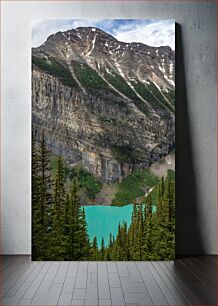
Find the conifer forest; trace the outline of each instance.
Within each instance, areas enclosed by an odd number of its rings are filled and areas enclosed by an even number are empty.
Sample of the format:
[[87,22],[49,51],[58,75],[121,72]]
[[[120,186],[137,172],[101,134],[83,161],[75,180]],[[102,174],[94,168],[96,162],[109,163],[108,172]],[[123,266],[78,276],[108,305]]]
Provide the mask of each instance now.
[[89,238],[84,207],[80,204],[79,189],[80,182],[75,178],[72,178],[71,183],[70,190],[66,191],[66,176],[64,170],[64,163],[61,157],[58,158],[57,169],[53,176],[50,164],[51,158],[51,154],[46,147],[44,133],[42,135],[40,145],[36,146],[34,139],[32,145],[32,248],[33,260],[86,260],[111,261],[170,260],[174,259],[175,253],[175,183],[173,178],[169,175],[165,178],[162,177],[158,185],[158,192],[156,208],[154,211],[151,194],[147,196],[142,203],[136,204],[133,207],[130,226],[128,227],[126,223],[119,224],[116,237],[110,235],[108,245],[106,245],[102,237],[99,248],[96,237],[91,242]]

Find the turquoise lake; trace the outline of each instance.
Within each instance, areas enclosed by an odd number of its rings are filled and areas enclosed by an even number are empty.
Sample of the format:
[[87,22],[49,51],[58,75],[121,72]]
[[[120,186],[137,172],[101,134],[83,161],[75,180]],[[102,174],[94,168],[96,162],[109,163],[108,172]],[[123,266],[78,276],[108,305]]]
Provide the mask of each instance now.
[[120,207],[116,206],[104,206],[98,205],[88,206],[84,206],[86,215],[86,219],[88,227],[88,231],[91,242],[96,235],[98,244],[99,247],[101,245],[101,241],[103,236],[106,246],[109,242],[110,232],[115,237],[117,233],[119,223],[126,222],[128,226],[130,225],[133,206],[134,205],[130,204],[125,206]]

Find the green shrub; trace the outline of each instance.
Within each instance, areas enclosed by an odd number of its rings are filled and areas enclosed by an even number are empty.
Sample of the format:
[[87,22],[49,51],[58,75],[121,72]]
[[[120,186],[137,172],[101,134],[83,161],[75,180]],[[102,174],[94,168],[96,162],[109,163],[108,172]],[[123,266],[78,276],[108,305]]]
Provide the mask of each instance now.
[[115,73],[112,74],[114,75],[108,74],[105,75],[107,80],[111,83],[110,84],[114,86],[115,88],[128,97],[132,99],[138,99],[137,95],[135,94],[123,78],[119,75]]
[[139,82],[135,83],[136,82],[131,82],[132,85],[142,98],[143,98],[154,107],[162,107],[162,105],[160,103],[146,87],[145,85]]
[[169,169],[167,173],[167,175],[174,183],[175,181],[175,171]]
[[[80,188],[83,188],[87,196],[91,199],[95,199],[95,195],[99,192],[101,191],[102,185],[93,175],[81,167],[75,167],[71,168],[66,164],[64,164],[64,171],[65,177],[66,179],[70,179],[71,181],[75,178],[77,178],[78,182]],[[55,155],[53,155],[50,163],[53,175],[57,172],[58,166],[58,157]]]
[[113,87],[114,87],[120,92],[132,100],[134,104],[138,107],[138,109],[142,111],[143,113],[148,114],[148,112],[147,108],[145,104],[134,92],[131,88],[122,77],[115,73],[113,73],[113,75],[105,73],[105,76],[106,78]]
[[69,176],[70,179],[77,178],[77,179],[79,183],[79,187],[84,189],[87,196],[91,199],[95,199],[96,194],[101,191],[102,185],[93,175],[84,169],[80,167],[81,168],[74,168],[70,169]]
[[[144,195],[144,189],[143,191],[144,186],[154,187],[154,186],[158,185],[159,181],[159,178],[152,173],[149,169],[143,169],[142,171],[138,170],[133,171],[130,175],[125,178],[119,185],[118,183],[118,191],[115,196],[115,198],[112,203],[112,205],[116,205],[121,206],[129,204],[134,202],[137,197],[145,196]],[[156,192],[152,192],[154,197],[156,197]]]
[[164,94],[173,106],[175,105],[175,90],[168,89],[168,92],[164,92]]
[[77,83],[74,79],[69,71],[62,65],[54,59],[53,58],[49,58],[48,60],[44,58],[40,58],[33,56],[32,57],[32,64],[36,66],[42,70],[48,73],[53,76],[57,77],[61,82],[64,85],[74,88],[78,88],[78,84]]
[[107,83],[98,75],[96,71],[84,63],[84,64],[79,63],[75,61],[72,61],[73,68],[76,75],[81,84],[86,88],[93,90],[110,90],[110,89]]
[[169,104],[164,98],[154,83],[150,81],[150,84],[147,84],[148,89],[156,96],[156,98],[170,110],[173,112],[175,111],[174,107],[170,105]]

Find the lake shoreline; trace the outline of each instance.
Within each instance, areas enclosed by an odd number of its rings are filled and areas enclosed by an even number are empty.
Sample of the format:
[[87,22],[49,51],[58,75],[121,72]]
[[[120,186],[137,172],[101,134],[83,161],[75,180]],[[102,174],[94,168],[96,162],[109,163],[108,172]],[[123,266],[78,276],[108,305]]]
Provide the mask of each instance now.
[[115,238],[118,231],[118,226],[124,222],[126,222],[128,227],[130,226],[133,208],[133,204],[128,204],[124,206],[113,206],[95,205],[91,205],[83,206],[85,211],[87,225],[88,233],[91,242],[96,236],[99,248],[101,245],[102,237],[103,237],[105,245],[108,245],[111,233]]

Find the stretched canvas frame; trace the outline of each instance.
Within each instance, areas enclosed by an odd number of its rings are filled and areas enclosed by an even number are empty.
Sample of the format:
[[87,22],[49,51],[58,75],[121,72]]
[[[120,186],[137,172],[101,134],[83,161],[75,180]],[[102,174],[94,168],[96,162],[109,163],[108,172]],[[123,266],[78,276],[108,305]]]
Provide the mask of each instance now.
[[[149,46],[140,40],[140,26],[145,32],[156,22],[147,20],[104,20],[100,21],[82,20],[56,21],[61,31],[54,31],[44,43],[32,49],[32,252],[33,260],[169,260],[174,258],[175,250],[175,52],[174,47],[164,46]],[[175,25],[173,20],[165,20],[158,23],[150,34],[155,44],[156,33],[175,37]],[[43,21],[33,28],[36,36],[37,27],[45,27],[49,21]],[[121,27],[125,30],[118,34],[112,29]],[[131,31],[133,40],[123,43],[118,38],[131,39]],[[139,40],[134,43],[136,36]]]

